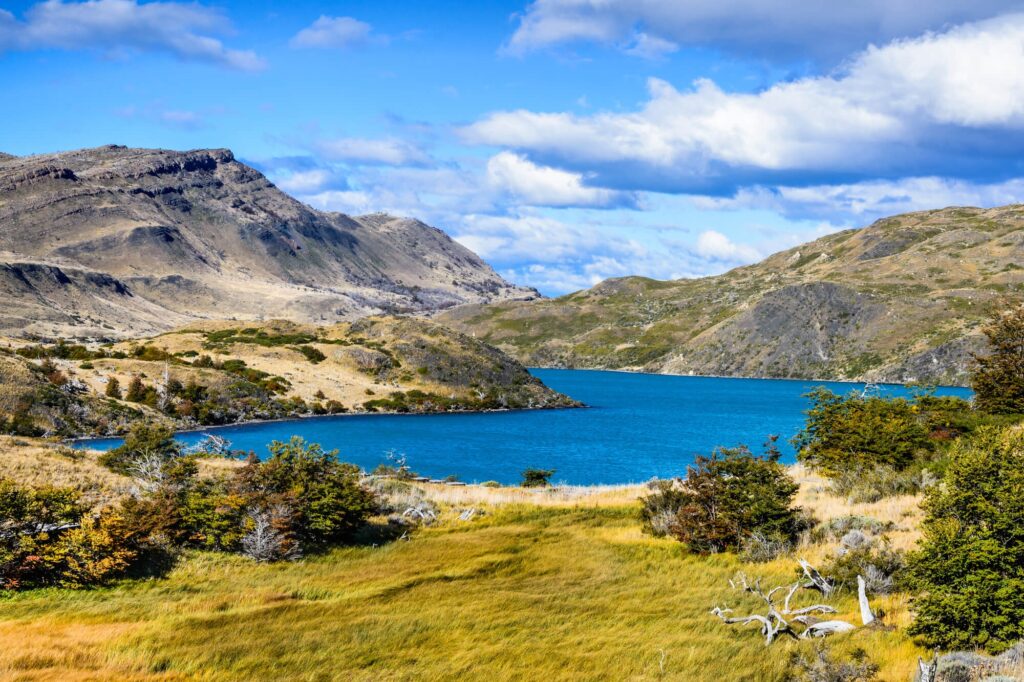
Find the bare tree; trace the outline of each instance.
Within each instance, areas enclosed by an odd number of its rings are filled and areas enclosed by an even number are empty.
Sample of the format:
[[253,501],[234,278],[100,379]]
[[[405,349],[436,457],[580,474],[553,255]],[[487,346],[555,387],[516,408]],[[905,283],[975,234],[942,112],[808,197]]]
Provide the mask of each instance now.
[[280,528],[281,520],[290,515],[290,510],[280,505],[267,509],[254,509],[249,511],[248,516],[252,526],[248,533],[241,540],[242,553],[258,562],[269,562],[288,559],[296,559],[300,557],[299,546]]
[[165,466],[168,459],[159,453],[147,450],[135,457],[126,467],[128,474],[133,481],[136,493],[151,493],[162,487],[167,481]]

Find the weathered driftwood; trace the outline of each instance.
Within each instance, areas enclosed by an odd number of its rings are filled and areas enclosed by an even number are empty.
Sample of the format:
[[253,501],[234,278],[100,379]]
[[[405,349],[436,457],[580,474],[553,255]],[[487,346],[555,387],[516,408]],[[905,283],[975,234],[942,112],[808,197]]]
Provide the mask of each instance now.
[[[765,602],[768,611],[763,614],[752,614],[744,616],[732,616],[733,609],[717,606],[710,612],[727,624],[759,624],[767,647],[780,635],[804,638],[824,637],[830,635],[854,630],[857,626],[842,620],[821,620],[813,614],[835,614],[837,609],[827,604],[821,603],[793,609],[791,602],[795,594],[802,589],[818,591],[827,598],[834,593],[834,583],[826,578],[805,560],[800,560],[799,564],[803,570],[803,577],[788,586],[777,586],[766,592],[761,586],[759,578],[751,583],[742,572],[728,582],[732,588],[756,595]],[[865,582],[862,576],[858,576],[858,593],[861,619],[864,626],[873,623],[875,618],[867,599]],[[804,628],[798,635],[792,624],[800,624]],[[775,600],[785,590],[781,606]]]
[[[801,636],[806,636],[807,631],[824,623],[834,623],[838,621],[819,621],[810,614],[828,614],[835,613],[835,608],[827,604],[817,604],[793,609],[790,602],[799,589],[820,589],[810,580],[799,580],[788,586],[778,586],[766,592],[761,587],[759,579],[750,584],[745,574],[739,573],[734,580],[728,581],[733,588],[756,595],[764,601],[767,607],[766,615],[754,614],[743,616],[730,616],[732,609],[716,606],[711,612],[727,624],[740,624],[759,623],[761,632],[768,646],[781,634],[798,637],[790,622],[800,623],[805,629]],[[776,604],[776,595],[780,594],[783,590],[787,590],[781,607]],[[811,568],[814,574],[818,572]]]

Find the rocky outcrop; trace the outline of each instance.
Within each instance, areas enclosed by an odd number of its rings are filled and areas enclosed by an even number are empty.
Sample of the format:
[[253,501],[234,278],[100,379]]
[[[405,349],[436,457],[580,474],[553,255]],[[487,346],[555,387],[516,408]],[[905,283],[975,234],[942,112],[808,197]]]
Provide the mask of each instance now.
[[[44,335],[121,336],[161,331],[190,319],[234,317],[245,320],[278,317],[325,323],[383,312],[432,312],[462,303],[535,298],[537,292],[507,283],[478,257],[439,230],[416,220],[380,214],[356,217],[314,210],[278,190],[267,178],[223,149],[181,152],[107,147],[28,157],[0,156],[0,285],[10,294],[0,318],[19,321],[17,326],[0,320],[0,333],[22,331]],[[129,293],[110,298],[91,277],[103,275]],[[53,281],[45,287],[39,279],[41,270],[51,272]]]
[[757,264],[712,277],[664,282],[638,277],[613,279],[562,298],[534,302],[463,306],[443,313],[439,319],[485,340],[535,366],[610,368],[689,374],[966,384],[973,354],[985,350],[979,330],[990,310],[1006,297],[1024,298],[1024,206],[1014,205],[992,209],[952,208],[895,216],[858,230],[847,230],[774,255]]

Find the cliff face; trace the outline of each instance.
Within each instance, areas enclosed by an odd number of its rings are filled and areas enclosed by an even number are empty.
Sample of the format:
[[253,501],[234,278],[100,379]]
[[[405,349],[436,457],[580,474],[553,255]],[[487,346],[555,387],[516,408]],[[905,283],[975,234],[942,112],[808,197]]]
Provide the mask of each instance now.
[[0,333],[29,332],[47,335],[124,336],[164,330],[197,318],[259,319],[279,316],[302,321],[330,322],[383,312],[431,312],[459,304],[537,297],[536,292],[507,283],[479,258],[439,230],[415,220],[378,214],[358,217],[316,211],[281,192],[261,173],[237,161],[229,150],[165,151],[112,146],[24,158],[0,155],[0,290],[5,302],[0,312]]
[[713,277],[666,282],[634,277],[606,281],[588,290],[551,300],[462,307],[444,313],[440,319],[510,352],[529,365],[629,369],[669,373],[965,384],[972,353],[984,347],[978,330],[989,309],[1003,297],[1024,296],[1024,205],[991,209],[955,208],[901,215],[882,220],[866,228],[841,232],[771,256],[760,263]]

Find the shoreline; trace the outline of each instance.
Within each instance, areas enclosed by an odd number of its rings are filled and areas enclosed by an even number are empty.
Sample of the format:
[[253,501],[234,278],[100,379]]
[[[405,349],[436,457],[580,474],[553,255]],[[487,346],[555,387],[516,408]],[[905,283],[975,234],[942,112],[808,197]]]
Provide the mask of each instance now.
[[[656,372],[618,368],[564,367],[527,365],[527,369],[531,371],[535,370],[580,371],[603,372],[661,377],[669,377],[703,379],[747,380],[768,381],[781,381],[815,383],[828,383],[858,385],[865,385],[869,384],[881,386],[906,387],[911,386],[914,382],[909,383],[870,381],[843,379],[750,376],[703,374],[687,374]],[[953,384],[920,384],[926,387],[960,389],[972,390],[970,386]]]

